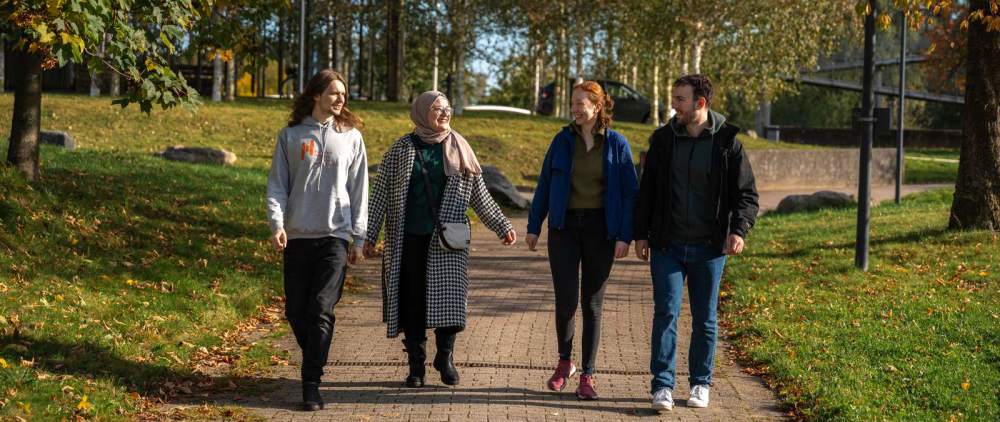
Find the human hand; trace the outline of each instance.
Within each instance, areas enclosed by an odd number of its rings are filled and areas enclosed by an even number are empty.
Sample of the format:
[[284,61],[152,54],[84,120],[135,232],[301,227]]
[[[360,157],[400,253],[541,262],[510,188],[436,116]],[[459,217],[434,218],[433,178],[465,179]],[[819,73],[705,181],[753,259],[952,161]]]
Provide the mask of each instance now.
[[614,259],[620,259],[625,258],[628,254],[629,248],[629,244],[621,241],[617,241],[615,247],[615,252]]
[[635,240],[635,251],[637,258],[643,261],[649,261],[649,247],[648,240]]
[[517,238],[516,234],[514,230],[510,230],[505,236],[502,240],[502,244],[507,245],[511,245],[515,243],[517,239]]
[[538,239],[538,235],[532,234],[528,234],[525,238],[525,242],[528,246],[529,250],[533,252],[536,251],[536,246]]
[[349,251],[348,262],[350,265],[354,265],[360,262],[364,261],[365,258],[363,248],[358,246],[351,246]]
[[370,258],[377,256],[376,245],[370,242],[366,241],[365,240],[363,250],[365,257]]
[[745,245],[744,239],[738,235],[733,234],[728,237],[727,242],[726,253],[730,255],[736,255],[740,254],[743,250]]
[[287,245],[287,237],[286,233],[283,228],[277,228],[273,233],[270,239],[272,245],[275,249],[280,251],[284,249]]

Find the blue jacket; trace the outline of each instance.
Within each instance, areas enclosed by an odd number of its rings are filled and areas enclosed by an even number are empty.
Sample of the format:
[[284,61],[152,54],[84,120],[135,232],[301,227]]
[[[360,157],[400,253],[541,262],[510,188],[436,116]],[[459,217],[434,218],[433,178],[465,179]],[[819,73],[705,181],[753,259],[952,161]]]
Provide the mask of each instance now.
[[[605,182],[604,199],[607,230],[609,238],[630,244],[633,237],[633,214],[638,186],[637,178],[630,147],[626,138],[613,130],[607,129],[602,170]],[[529,214],[527,234],[540,234],[542,221],[548,216],[548,227],[554,229],[563,229],[565,225],[565,215],[569,201],[574,152],[576,141],[574,134],[568,126],[555,136],[545,157]]]

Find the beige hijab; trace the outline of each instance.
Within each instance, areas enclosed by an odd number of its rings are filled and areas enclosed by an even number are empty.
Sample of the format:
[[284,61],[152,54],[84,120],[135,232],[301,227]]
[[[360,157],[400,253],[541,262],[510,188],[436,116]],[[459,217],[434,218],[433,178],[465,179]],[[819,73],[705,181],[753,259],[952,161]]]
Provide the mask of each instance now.
[[437,132],[430,127],[427,117],[432,105],[440,98],[448,99],[443,93],[436,91],[429,91],[420,95],[412,106],[410,116],[416,127],[414,132],[425,142],[431,144],[443,143],[443,148],[445,168],[445,175],[450,176],[461,174],[481,174],[482,170],[473,151],[465,138],[455,131],[450,129],[443,132]]

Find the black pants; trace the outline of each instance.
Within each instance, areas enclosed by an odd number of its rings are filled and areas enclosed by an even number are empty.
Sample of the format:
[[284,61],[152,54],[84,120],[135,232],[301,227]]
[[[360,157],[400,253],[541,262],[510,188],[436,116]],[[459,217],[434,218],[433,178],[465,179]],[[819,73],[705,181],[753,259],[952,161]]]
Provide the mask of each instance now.
[[[407,233],[404,234],[399,294],[399,312],[400,324],[406,340],[419,340],[426,339],[427,321],[426,293],[427,289],[427,265],[429,248],[432,234],[418,235]],[[462,331],[463,327],[440,327],[435,329],[435,337],[448,337],[453,336]]]
[[302,381],[319,383],[323,373],[323,368],[327,362],[335,324],[334,306],[341,299],[346,274],[348,253],[348,240],[332,237],[313,239],[290,239],[284,251],[284,271],[285,313],[303,355],[303,362],[301,372]]
[[[558,351],[561,358],[568,358],[572,352],[575,323],[574,319],[578,302],[582,305],[583,329],[582,355],[584,371],[594,369],[599,344],[603,301],[605,289],[614,260],[615,241],[607,238],[607,231],[603,210],[567,210],[564,229],[548,229],[548,250],[556,303],[556,327],[558,342]],[[582,263],[582,281],[580,276]]]

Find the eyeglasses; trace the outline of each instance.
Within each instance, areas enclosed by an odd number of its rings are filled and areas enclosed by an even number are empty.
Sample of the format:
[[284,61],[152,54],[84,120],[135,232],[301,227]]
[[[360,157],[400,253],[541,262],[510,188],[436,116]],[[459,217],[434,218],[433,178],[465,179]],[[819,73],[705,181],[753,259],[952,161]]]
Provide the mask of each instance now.
[[445,107],[438,106],[430,108],[439,115],[445,114],[449,115],[453,115],[454,109],[451,107]]

